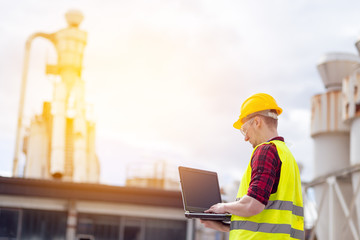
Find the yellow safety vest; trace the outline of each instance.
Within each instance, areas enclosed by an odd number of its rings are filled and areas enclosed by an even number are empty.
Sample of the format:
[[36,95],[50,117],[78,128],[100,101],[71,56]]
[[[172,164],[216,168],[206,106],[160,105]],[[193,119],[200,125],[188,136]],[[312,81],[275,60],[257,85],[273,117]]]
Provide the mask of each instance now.
[[[296,161],[288,148],[283,141],[276,140],[264,143],[257,146],[254,150],[252,156],[258,146],[265,144],[275,144],[280,159],[282,163],[280,177],[277,192],[270,195],[268,203],[263,211],[256,215],[249,217],[244,217],[233,215],[231,219],[230,234],[229,240],[262,240],[266,239],[277,240],[298,239],[305,240],[304,230],[303,203],[302,196],[300,174]],[[251,178],[251,160],[240,184],[237,198],[240,198],[247,194]]]

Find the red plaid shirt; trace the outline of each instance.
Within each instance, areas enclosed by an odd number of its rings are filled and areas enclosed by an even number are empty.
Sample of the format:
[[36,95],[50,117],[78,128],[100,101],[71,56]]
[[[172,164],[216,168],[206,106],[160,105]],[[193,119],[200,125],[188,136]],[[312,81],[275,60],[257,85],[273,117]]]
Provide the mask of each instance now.
[[[265,205],[267,205],[269,198],[271,194],[276,192],[277,190],[280,177],[281,165],[281,161],[278,155],[276,147],[274,144],[265,144],[258,147],[255,151],[252,157],[251,162],[252,173],[251,174],[251,179],[247,195],[252,197],[256,199]],[[276,137],[268,141],[277,140],[284,141],[284,137]]]

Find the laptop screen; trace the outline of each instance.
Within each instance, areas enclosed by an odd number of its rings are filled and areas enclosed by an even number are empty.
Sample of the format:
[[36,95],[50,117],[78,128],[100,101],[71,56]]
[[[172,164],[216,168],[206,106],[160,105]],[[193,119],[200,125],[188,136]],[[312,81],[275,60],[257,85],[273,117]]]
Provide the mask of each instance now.
[[213,172],[190,168],[183,167],[179,167],[180,178],[181,182],[183,201],[185,210],[189,211],[198,212],[202,212],[208,209],[213,205],[221,202],[221,198],[217,174],[216,172]]

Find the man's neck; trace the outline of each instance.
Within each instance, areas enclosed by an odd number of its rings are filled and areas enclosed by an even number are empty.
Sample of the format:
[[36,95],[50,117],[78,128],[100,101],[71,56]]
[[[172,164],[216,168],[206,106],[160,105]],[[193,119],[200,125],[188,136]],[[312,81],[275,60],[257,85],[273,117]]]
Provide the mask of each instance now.
[[278,137],[278,133],[277,130],[273,130],[275,131],[271,131],[265,132],[263,136],[262,137],[262,142],[266,142],[276,137]]

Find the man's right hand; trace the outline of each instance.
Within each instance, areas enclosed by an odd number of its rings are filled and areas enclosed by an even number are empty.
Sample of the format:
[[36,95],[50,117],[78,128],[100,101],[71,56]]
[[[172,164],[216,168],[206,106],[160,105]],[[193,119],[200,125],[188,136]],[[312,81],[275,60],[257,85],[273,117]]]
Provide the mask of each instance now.
[[230,230],[230,225],[228,224],[222,223],[224,222],[218,221],[206,220],[200,219],[200,221],[206,228],[210,228],[218,231],[225,232],[229,232]]

